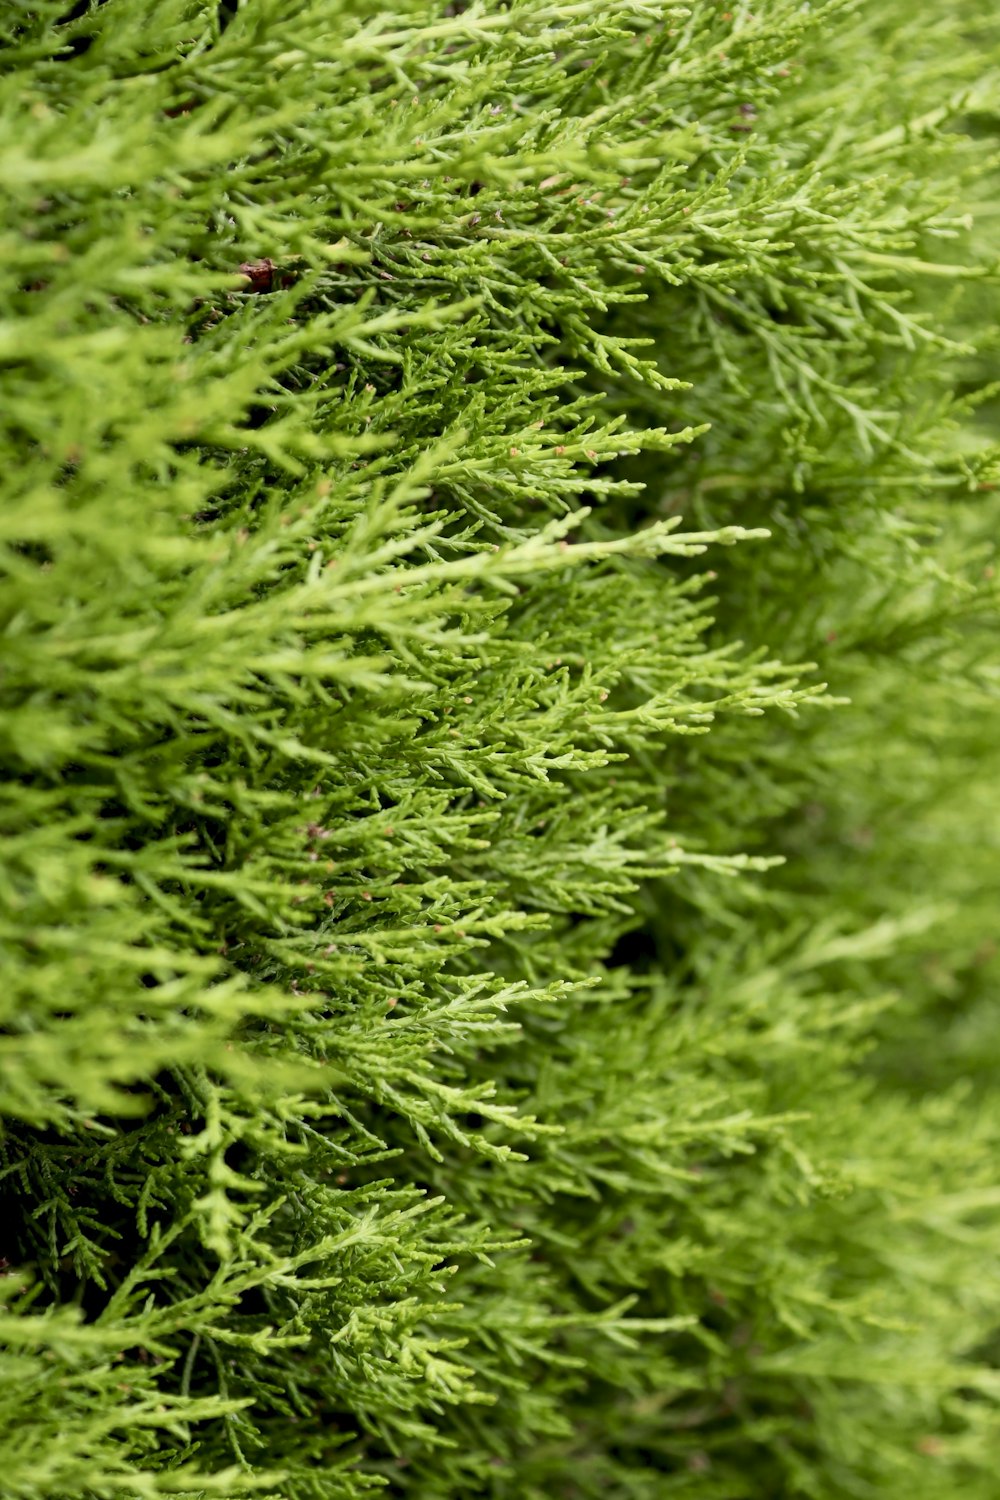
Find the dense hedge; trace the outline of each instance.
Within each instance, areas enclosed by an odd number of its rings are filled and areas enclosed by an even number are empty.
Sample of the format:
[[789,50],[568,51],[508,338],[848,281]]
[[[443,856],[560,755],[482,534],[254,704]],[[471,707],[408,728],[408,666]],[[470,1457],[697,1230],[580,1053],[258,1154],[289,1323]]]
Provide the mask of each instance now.
[[0,16],[0,760],[0,1186],[6,1294],[0,1316],[0,1473],[15,1500],[119,1500],[168,1494],[352,1500],[378,1489],[417,1500],[995,1498],[1000,1307],[995,905],[1000,843],[994,402],[997,22],[988,4],[615,0],[371,4],[369,0],[16,0]]

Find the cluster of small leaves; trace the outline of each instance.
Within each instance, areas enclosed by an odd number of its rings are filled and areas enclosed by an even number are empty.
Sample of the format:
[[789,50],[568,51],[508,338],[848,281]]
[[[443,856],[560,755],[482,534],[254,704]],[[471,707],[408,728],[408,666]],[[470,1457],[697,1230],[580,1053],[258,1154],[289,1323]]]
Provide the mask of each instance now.
[[983,426],[997,272],[988,246],[997,32],[986,7],[730,0],[527,0],[375,5],[368,0],[23,0],[0,18],[0,965],[0,1177],[4,1294],[0,1318],[0,1463],[16,1500],[118,1500],[165,1495],[354,1500],[380,1490],[417,1500],[892,1495],[991,1500],[998,1438],[997,1115],[988,885],[996,876],[997,602],[989,551],[997,457]]

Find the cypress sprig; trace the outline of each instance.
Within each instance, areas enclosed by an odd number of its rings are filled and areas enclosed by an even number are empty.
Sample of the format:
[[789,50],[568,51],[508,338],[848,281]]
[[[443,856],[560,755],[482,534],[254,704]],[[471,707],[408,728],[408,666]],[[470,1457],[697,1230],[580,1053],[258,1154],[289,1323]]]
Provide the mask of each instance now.
[[354,1500],[382,1491],[419,1500],[894,1496],[994,1500],[997,1432],[997,1044],[992,1017],[997,829],[995,213],[997,28],[988,6],[759,2],[539,0],[379,6],[343,0],[30,0],[0,17],[0,828],[0,1181],[4,1296],[0,1316],[0,1463],[15,1500],[121,1500],[169,1495]]

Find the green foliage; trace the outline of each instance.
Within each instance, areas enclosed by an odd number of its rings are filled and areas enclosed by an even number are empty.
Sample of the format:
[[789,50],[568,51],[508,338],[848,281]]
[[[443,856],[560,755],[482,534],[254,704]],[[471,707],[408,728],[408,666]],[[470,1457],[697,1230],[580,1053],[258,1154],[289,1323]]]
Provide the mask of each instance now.
[[988,5],[732,3],[348,0],[17,0],[0,17],[0,829],[0,1156],[5,1294],[0,1316],[0,1464],[14,1500],[109,1500],[166,1495],[355,1500],[374,1492],[432,1500],[994,1497],[1000,1387],[994,922],[998,843],[994,393],[997,27]]

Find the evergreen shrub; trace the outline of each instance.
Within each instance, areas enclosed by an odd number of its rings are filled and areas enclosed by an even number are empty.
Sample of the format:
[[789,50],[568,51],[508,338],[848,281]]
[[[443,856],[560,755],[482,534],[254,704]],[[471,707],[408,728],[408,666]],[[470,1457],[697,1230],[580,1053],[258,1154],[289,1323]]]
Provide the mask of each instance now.
[[0,1484],[11,1500],[195,1497],[779,1500],[783,1496],[995,1500],[1000,1439],[1000,1137],[994,899],[1000,842],[995,477],[997,18],[988,2],[580,0],[8,0],[0,12],[0,758],[0,1070],[3,1303],[0,1313]]

